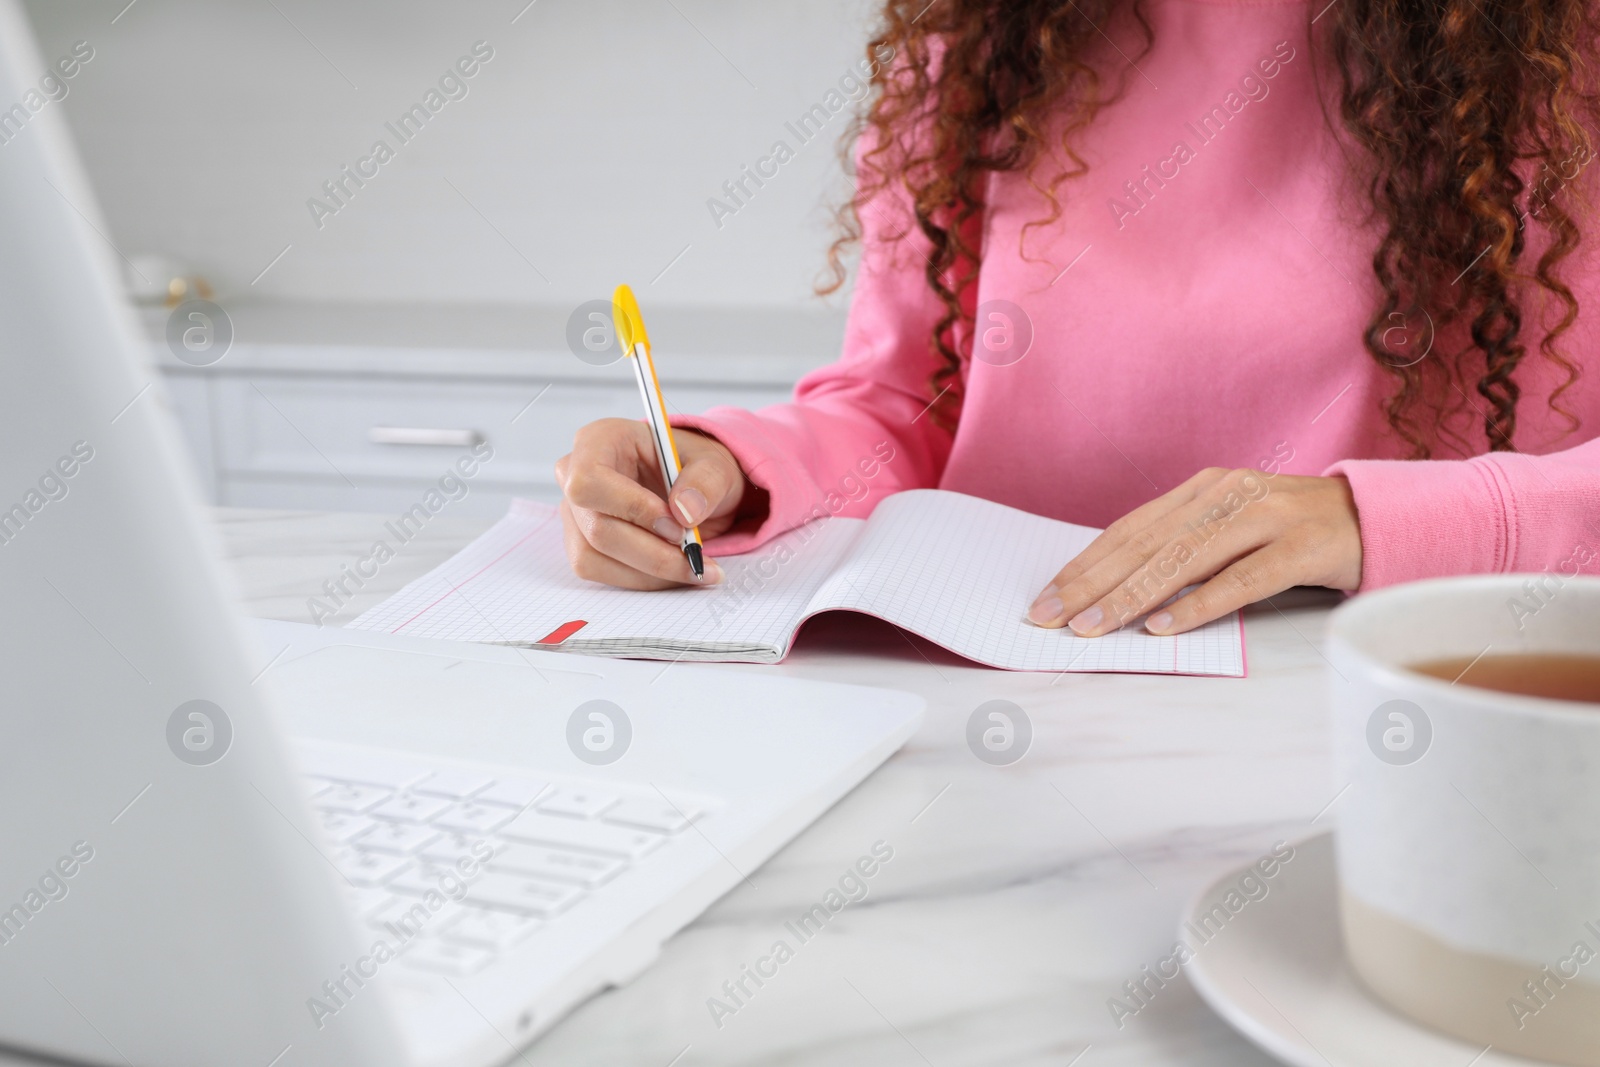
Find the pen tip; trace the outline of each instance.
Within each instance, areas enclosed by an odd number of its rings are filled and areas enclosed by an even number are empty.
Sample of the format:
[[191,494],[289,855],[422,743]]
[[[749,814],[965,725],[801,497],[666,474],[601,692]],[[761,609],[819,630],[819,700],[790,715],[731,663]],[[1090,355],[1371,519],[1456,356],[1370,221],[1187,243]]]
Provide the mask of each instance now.
[[688,561],[694,576],[697,582],[704,582],[704,564],[702,552],[702,546],[696,543],[691,543],[683,547],[683,551]]

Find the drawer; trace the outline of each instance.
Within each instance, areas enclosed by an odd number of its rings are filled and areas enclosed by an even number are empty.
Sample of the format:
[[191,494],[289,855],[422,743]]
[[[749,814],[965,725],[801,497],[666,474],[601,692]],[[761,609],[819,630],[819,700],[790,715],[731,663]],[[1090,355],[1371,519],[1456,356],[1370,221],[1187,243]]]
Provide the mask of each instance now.
[[[493,451],[473,479],[480,488],[502,487],[524,495],[548,498],[554,488],[553,463],[569,449],[577,428],[600,417],[639,417],[640,403],[632,377],[619,376],[615,383],[560,381],[550,384],[342,378],[311,375],[265,375],[253,378],[233,377],[214,380],[218,478],[242,488],[249,483],[287,487],[302,479],[351,489],[422,486],[435,481],[478,441],[487,442]],[[788,399],[786,387],[694,385],[665,387],[671,411],[689,413],[724,404],[757,407]],[[232,489],[222,495],[243,504]]]

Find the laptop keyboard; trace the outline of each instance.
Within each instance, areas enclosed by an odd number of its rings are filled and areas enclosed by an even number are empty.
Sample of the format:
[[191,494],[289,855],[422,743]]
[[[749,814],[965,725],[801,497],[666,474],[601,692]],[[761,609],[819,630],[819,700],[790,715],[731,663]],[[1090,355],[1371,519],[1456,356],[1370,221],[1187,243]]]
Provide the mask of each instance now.
[[[428,765],[423,758],[308,744],[298,747],[313,803],[360,921],[367,933],[389,944],[401,966],[450,977],[474,974],[547,924],[558,922],[593,892],[629,874],[643,859],[684,839],[691,824],[713,805],[617,783],[472,771]],[[474,873],[465,877],[455,865],[464,859]]]

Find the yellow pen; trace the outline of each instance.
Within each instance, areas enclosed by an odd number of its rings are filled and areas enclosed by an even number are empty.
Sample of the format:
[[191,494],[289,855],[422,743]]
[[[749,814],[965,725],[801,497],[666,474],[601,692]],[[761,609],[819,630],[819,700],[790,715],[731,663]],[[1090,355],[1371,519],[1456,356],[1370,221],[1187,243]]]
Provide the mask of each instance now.
[[[649,421],[668,493],[681,473],[681,464],[673,438],[651,353],[649,341],[635,297],[627,285],[618,285],[613,295],[613,318],[622,352],[631,360]],[[681,543],[682,550],[697,581],[704,581],[703,544],[697,526],[685,530]]]

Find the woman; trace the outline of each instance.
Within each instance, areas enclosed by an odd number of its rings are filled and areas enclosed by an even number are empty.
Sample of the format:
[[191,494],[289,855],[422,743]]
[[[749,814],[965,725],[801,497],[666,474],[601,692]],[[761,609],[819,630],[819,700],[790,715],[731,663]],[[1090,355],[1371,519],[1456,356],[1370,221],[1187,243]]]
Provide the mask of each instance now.
[[[1600,385],[1579,371],[1593,356],[1600,327],[1600,262],[1581,238],[1599,105],[1591,89],[1596,23],[1585,0],[1071,0],[890,0],[870,55],[894,54],[865,121],[849,235],[863,238],[861,263],[841,361],[801,380],[793,402],[754,413],[726,408],[676,421],[686,470],[666,502],[643,425],[610,419],[586,426],[558,465],[569,558],[579,576],[634,589],[662,588],[692,580],[676,545],[681,523],[699,523],[712,554],[746,551],[803,520],[842,483],[866,487],[835,513],[863,516],[889,492],[934,485],[1107,530],[1021,611],[1037,624],[1098,636],[1156,607],[1143,625],[1154,634],[1179,633],[1296,584],[1360,591],[1420,577],[1485,571],[1600,571]],[[893,457],[862,483],[856,471],[886,444]]]

